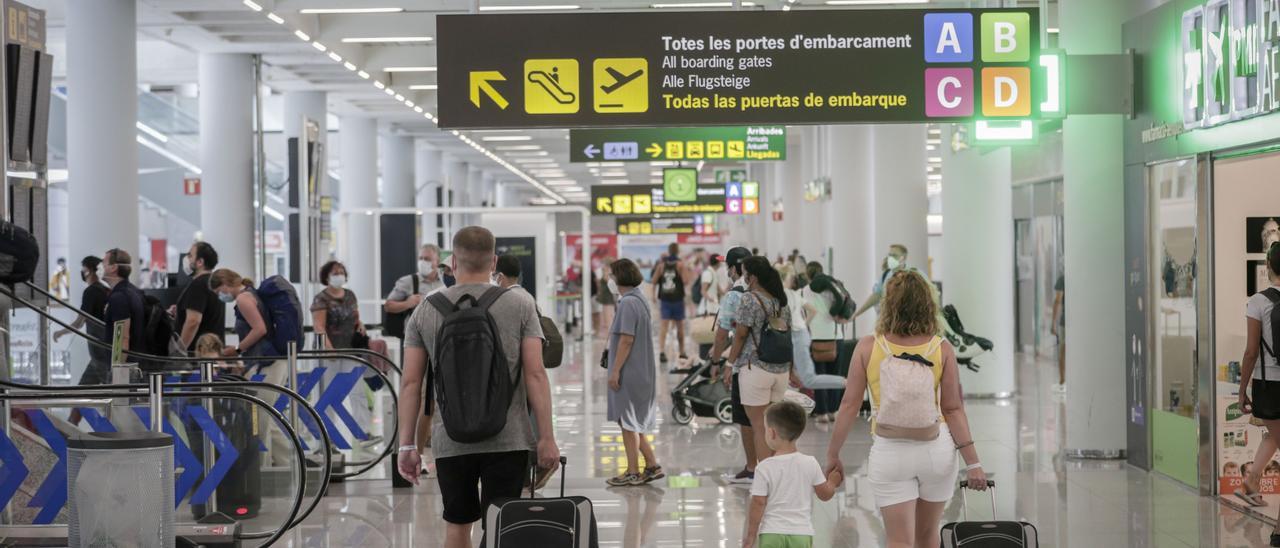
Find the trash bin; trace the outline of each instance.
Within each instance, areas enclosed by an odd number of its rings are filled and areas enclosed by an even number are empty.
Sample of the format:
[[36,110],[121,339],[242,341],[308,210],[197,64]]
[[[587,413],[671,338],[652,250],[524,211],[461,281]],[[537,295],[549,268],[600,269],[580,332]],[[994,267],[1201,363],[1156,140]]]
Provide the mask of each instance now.
[[120,547],[170,548],[175,546],[174,525],[174,487],[173,440],[168,434],[148,432],[74,433],[67,440],[69,521],[69,547],[111,548]]

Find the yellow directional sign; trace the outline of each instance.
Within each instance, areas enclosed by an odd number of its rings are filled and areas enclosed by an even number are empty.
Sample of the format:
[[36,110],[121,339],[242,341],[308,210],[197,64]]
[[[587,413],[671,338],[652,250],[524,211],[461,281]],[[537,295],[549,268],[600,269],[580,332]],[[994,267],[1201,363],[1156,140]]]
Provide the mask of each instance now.
[[706,141],[706,158],[711,159],[721,159],[725,157],[725,143],[722,141]]
[[648,108],[648,61],[643,58],[601,58],[593,61],[593,80],[596,86],[593,92],[594,110],[599,113],[633,113],[646,112]]
[[685,154],[688,159],[702,159],[704,156],[704,141],[688,141],[685,145]]
[[612,204],[612,200],[607,197],[601,197],[597,199],[596,205],[596,209],[598,212],[609,213],[613,212]]
[[662,146],[656,143],[652,143],[644,150],[653,158],[657,158],[661,156],[663,151]]
[[666,157],[670,160],[679,160],[684,158],[684,142],[680,141],[666,141]]
[[525,112],[531,114],[570,114],[578,112],[580,103],[579,80],[579,65],[577,59],[529,59],[524,64],[524,92]]
[[745,157],[745,141],[727,141],[727,157],[731,159],[740,159]]
[[504,109],[508,106],[509,102],[493,87],[492,82],[497,81],[506,81],[505,77],[498,71],[472,71],[470,74],[470,100],[476,108],[481,108],[481,92],[488,96],[500,109]]

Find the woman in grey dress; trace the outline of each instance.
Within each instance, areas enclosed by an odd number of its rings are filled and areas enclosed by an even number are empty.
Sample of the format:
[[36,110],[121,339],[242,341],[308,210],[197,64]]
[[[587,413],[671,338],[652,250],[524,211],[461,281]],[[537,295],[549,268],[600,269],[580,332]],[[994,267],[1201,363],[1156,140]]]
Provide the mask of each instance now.
[[[609,333],[608,358],[608,420],[620,424],[627,460],[627,469],[625,473],[606,481],[610,486],[639,486],[665,477],[646,435],[656,432],[656,366],[650,311],[650,304],[638,287],[644,280],[636,264],[628,259],[621,259],[609,264],[609,290],[617,295],[616,312]],[[645,468],[639,469],[639,454],[644,456]]]

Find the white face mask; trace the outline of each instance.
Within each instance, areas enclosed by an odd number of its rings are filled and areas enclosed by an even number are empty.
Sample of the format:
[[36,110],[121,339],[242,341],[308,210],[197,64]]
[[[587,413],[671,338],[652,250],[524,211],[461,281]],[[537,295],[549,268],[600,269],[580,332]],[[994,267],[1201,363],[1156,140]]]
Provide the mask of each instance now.
[[894,270],[901,266],[901,262],[899,258],[891,255],[887,257],[886,262],[889,270]]
[[611,293],[616,295],[620,295],[620,291],[614,279],[611,278],[607,280],[607,287]]
[[435,273],[436,269],[435,265],[430,262],[425,260],[419,259],[417,262],[418,273],[422,276],[429,276]]
[[95,274],[99,279],[103,279],[105,276],[105,271],[103,263],[99,263],[95,270]]
[[329,279],[329,287],[339,289],[344,287],[347,281],[346,276],[344,275],[332,275]]

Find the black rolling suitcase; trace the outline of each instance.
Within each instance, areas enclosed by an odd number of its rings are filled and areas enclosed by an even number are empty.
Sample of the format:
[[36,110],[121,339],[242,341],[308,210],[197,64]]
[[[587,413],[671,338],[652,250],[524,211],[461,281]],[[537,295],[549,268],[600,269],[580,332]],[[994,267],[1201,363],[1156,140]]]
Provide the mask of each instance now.
[[[967,500],[964,493],[967,489],[967,481],[960,481],[964,521],[946,524],[941,530],[941,548],[1038,548],[1038,532],[1033,524],[1023,521],[969,521],[967,513]],[[994,516],[996,511],[994,487],[995,483],[989,479],[988,483]]]
[[[561,492],[559,498],[534,498],[530,498],[506,499],[495,501],[487,509],[485,519],[485,538],[481,545],[486,548],[514,548],[527,547],[550,548],[598,548],[597,526],[591,500],[581,496],[564,496],[565,481],[564,466],[568,460],[561,456]],[[531,467],[531,481],[536,472],[536,467]]]

